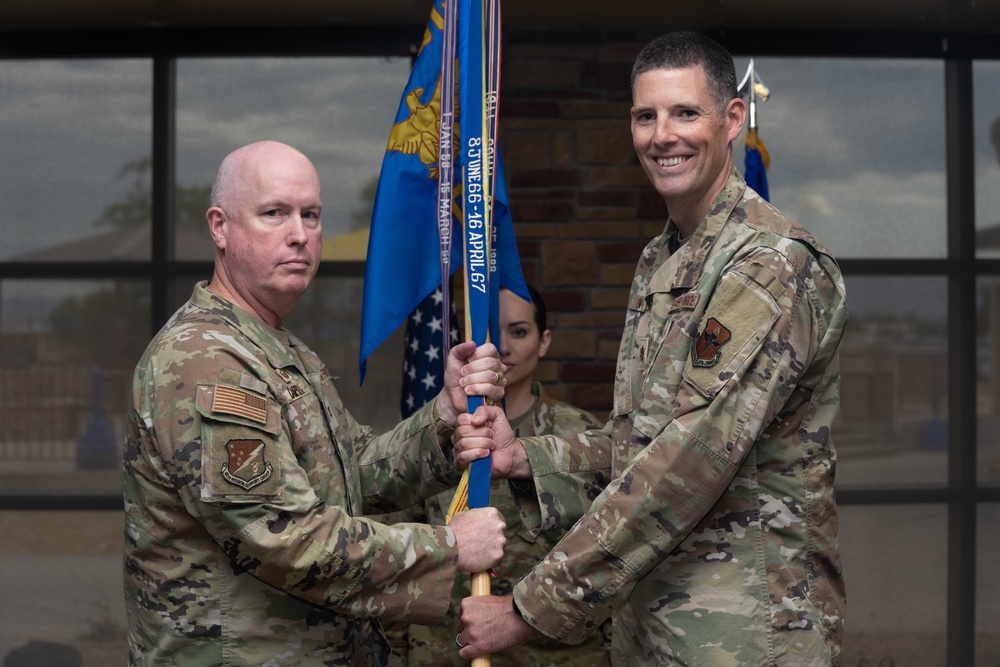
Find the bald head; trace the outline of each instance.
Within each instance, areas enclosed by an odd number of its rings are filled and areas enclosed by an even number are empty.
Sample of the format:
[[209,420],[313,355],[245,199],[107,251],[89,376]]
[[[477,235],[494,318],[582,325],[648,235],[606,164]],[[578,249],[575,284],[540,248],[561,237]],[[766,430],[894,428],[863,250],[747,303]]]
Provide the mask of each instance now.
[[212,205],[206,212],[206,218],[216,250],[215,272],[209,289],[273,326],[278,326],[310,284],[318,268],[321,255],[321,189],[318,175],[311,161],[299,151],[287,145],[272,141],[264,141],[245,146],[234,151],[222,161],[213,184]]
[[270,140],[252,143],[236,149],[224,158],[216,174],[211,190],[211,206],[217,206],[231,215],[247,192],[248,188],[254,185],[252,176],[262,168],[279,160],[300,160],[312,167],[311,161],[298,150],[286,144]]

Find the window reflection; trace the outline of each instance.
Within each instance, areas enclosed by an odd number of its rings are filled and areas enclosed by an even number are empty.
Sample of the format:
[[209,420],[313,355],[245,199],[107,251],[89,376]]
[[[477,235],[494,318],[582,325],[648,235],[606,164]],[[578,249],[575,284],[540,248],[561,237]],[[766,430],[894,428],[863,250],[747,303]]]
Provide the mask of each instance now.
[[1000,359],[1000,277],[984,278],[978,280],[977,366],[977,438],[978,442],[977,463],[977,473],[980,481],[995,483],[1000,482],[1000,370],[996,367]]
[[[754,58],[758,73],[770,90],[770,100],[757,104],[759,133],[771,156],[768,180],[772,203],[822,240],[838,258],[901,257],[946,257],[946,199],[944,109],[944,69],[941,61],[874,59],[803,58]],[[742,137],[734,143],[734,160],[743,173],[744,150]],[[746,56],[736,58],[738,78],[742,78],[749,60]]]
[[0,261],[92,261],[141,260],[150,258],[150,177],[149,164],[152,122],[150,61],[145,59],[83,60],[5,60],[0,63],[0,225],[4,232]]
[[848,612],[842,654],[838,664],[907,667],[939,667],[946,664],[946,592],[947,542],[940,537],[947,533],[947,511],[944,506],[841,506],[839,511],[842,561],[848,599]]
[[977,61],[973,63],[975,173],[976,177],[976,208],[977,254],[984,257],[1000,257],[1000,62]]
[[947,470],[947,405],[948,351],[946,322],[947,300],[945,279],[920,277],[896,278],[855,277],[846,279],[850,318],[840,350],[842,371],[841,409],[832,433],[838,453],[838,484],[868,484],[945,482]]
[[[322,186],[324,240],[365,231],[370,224],[371,208],[386,143],[411,66],[410,58],[340,58],[239,58],[179,59],[177,67],[177,256],[181,259],[212,259],[212,247],[205,230],[204,213],[212,180],[221,159],[236,147],[255,141],[269,139],[285,142],[305,153],[317,167]],[[366,242],[358,245],[362,260]]]
[[4,571],[4,604],[0,605],[0,658],[4,665],[30,665],[41,667],[126,665],[128,652],[122,584],[123,519],[121,512],[44,512],[0,511],[0,535],[16,535],[17,539],[0,539],[0,570]]
[[45,281],[9,280],[0,282],[0,489],[84,489],[117,490],[120,486],[120,445],[124,432],[124,417],[132,371],[149,339],[149,288],[141,281]]
[[996,530],[1000,522],[1000,503],[980,504],[977,510],[977,528],[976,627],[976,665],[989,666],[1000,664],[1000,596],[996,594],[1000,589],[1000,571],[996,567],[996,556],[1000,551],[1000,533]]

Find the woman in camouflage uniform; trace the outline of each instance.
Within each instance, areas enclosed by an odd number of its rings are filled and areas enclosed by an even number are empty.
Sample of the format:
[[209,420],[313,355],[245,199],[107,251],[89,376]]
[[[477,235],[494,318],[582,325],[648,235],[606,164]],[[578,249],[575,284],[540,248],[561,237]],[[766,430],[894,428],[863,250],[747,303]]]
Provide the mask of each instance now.
[[[511,425],[519,436],[550,435],[567,437],[601,424],[590,413],[548,396],[539,382],[532,380],[538,363],[546,354],[551,342],[545,303],[538,291],[529,285],[530,303],[504,288],[500,291],[501,359],[506,367],[505,409],[510,418]],[[573,520],[580,516],[600,489],[594,489],[592,497],[580,497],[575,491],[570,495],[562,494],[554,503],[566,518],[558,529],[543,531],[524,525],[519,510],[534,497],[533,488],[513,488],[506,480],[493,480],[489,504],[501,510],[507,523],[507,541],[503,561],[495,569],[497,576],[491,579],[492,593],[508,596],[517,582],[559,540]],[[458,608],[461,599],[470,595],[470,578],[459,577],[454,590],[454,610],[443,624],[432,626],[410,625],[406,647],[396,651],[396,664],[413,667],[464,666],[469,662],[459,657],[456,645]],[[608,666],[607,637],[596,634],[580,645],[569,646],[541,636],[491,657],[492,667],[523,667],[561,665],[580,667]],[[424,520],[441,525],[455,493],[453,489],[433,497],[424,504],[422,517],[407,520]]]

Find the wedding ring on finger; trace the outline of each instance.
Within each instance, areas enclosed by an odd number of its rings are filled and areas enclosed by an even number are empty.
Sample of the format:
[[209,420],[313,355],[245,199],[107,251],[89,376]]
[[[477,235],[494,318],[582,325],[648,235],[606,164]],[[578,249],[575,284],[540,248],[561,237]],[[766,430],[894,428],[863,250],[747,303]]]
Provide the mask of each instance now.
[[459,649],[465,648],[466,644],[465,646],[461,641],[461,633],[459,633],[456,637],[455,642]]

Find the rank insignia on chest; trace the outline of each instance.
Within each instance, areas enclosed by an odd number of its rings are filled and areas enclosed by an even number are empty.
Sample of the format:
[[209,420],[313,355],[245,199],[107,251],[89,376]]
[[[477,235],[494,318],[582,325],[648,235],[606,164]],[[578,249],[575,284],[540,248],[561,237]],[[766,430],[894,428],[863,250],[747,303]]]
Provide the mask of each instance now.
[[222,465],[222,475],[229,482],[246,490],[250,489],[261,484],[271,477],[273,470],[272,464],[265,459],[265,443],[258,439],[231,439],[225,444],[228,451],[228,461]]
[[721,358],[721,349],[731,338],[731,331],[713,317],[708,319],[704,329],[699,336],[692,349],[692,364],[696,367],[711,367],[716,365]]

